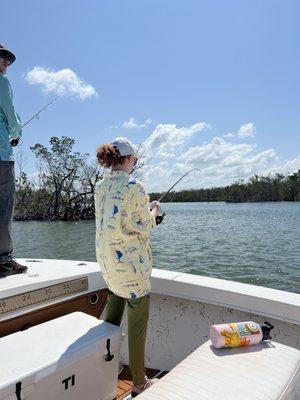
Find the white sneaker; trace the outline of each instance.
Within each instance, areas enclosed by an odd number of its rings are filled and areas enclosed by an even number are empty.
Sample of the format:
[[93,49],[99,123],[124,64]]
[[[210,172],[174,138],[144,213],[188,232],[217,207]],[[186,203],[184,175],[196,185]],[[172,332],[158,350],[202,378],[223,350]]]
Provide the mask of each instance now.
[[118,371],[118,375],[119,375],[123,372],[124,368],[124,366],[122,362],[120,360],[119,362]]
[[147,389],[159,380],[160,379],[154,378],[156,379],[149,379],[149,378],[145,376],[145,381],[143,386],[141,387],[133,386],[132,391],[132,395],[131,393],[132,398],[136,397],[137,396],[141,393]]

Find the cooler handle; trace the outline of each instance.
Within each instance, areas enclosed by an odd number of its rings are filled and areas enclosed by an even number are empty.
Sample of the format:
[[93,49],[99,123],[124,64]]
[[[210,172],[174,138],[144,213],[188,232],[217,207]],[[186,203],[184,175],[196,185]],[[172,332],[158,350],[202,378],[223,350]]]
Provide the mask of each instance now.
[[110,338],[108,338],[106,344],[107,352],[108,352],[105,358],[105,361],[110,361],[115,357],[113,356],[115,355],[111,354],[110,349]]

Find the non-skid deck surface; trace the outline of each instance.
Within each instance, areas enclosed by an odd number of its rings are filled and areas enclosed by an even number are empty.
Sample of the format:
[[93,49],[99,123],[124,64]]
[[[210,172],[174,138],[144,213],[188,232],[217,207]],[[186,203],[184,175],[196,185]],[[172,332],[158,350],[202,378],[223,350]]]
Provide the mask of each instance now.
[[[128,366],[124,366],[124,370],[123,371],[119,376],[117,387],[117,395],[116,400],[121,400],[126,398],[131,392],[133,384],[132,379],[132,377]],[[159,373],[159,370],[151,369],[146,369],[146,374],[149,378],[153,378],[155,376]]]

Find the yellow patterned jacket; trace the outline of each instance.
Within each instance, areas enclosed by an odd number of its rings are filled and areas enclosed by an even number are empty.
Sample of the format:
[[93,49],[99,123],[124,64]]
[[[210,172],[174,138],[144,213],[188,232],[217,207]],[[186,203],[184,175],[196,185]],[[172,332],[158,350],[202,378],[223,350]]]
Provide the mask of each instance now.
[[149,237],[151,229],[157,224],[149,209],[149,198],[140,182],[123,171],[106,171],[104,177],[96,187],[95,196],[96,231],[96,248],[97,260],[108,287],[112,292],[121,297],[134,299],[147,295],[151,290],[150,280],[152,265],[152,258]]

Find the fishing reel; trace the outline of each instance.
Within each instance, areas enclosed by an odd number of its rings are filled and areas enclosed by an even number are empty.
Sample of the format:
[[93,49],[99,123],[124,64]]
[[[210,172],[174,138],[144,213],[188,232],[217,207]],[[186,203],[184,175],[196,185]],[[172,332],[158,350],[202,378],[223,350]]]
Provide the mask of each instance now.
[[[159,225],[163,220],[166,214],[165,212],[161,211],[160,211],[156,217],[156,225]],[[154,206],[159,205],[159,202],[157,201],[152,201],[150,204],[150,212]]]
[[156,225],[160,225],[158,224],[162,223],[163,220],[166,214],[165,212],[160,212],[156,217]]
[[20,142],[20,138],[10,138],[9,141],[12,147],[13,147],[17,146]]

